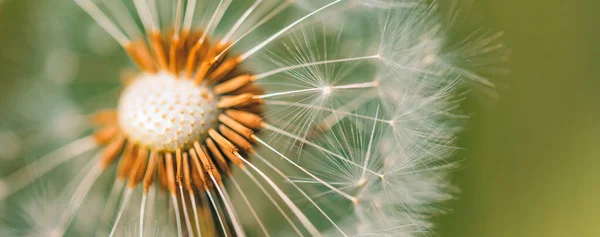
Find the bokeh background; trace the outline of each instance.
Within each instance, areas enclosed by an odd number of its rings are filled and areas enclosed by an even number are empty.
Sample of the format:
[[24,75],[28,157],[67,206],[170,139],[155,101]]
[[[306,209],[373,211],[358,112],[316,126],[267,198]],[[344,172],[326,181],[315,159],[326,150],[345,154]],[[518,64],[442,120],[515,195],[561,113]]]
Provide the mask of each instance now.
[[464,108],[472,114],[468,129],[461,138],[463,169],[455,173],[455,182],[463,189],[459,199],[452,204],[455,212],[440,218],[440,236],[473,237],[533,237],[600,236],[600,171],[600,120],[600,18],[597,12],[600,7],[600,2],[584,0],[529,0],[476,0],[471,4],[470,19],[479,19],[481,26],[505,31],[505,42],[512,52],[511,59],[507,65],[511,74],[495,79],[499,86],[499,98],[490,104],[469,100]]
[[[498,99],[469,98],[463,106],[472,118],[459,142],[464,149],[455,156],[463,166],[453,174],[453,182],[462,189],[457,198],[446,205],[454,211],[447,215],[438,217],[436,230],[439,236],[490,237],[600,236],[600,133],[600,18],[598,14],[600,2],[589,0],[529,0],[470,0],[466,13],[469,24],[505,32],[504,40],[512,52],[510,61],[505,66],[511,73],[498,75],[494,79],[498,87]],[[49,72],[45,70],[63,65],[48,65],[37,56],[54,55],[61,60],[69,60],[69,52],[54,52],[39,45],[61,42],[76,43],[85,40],[69,36],[68,32],[78,30],[70,26],[58,25],[57,29],[37,29],[34,21],[45,20],[39,18],[31,19],[32,13],[42,8],[28,0],[0,0],[0,109],[0,163],[2,170],[9,170],[12,163],[11,159],[25,150],[14,138],[14,130],[23,133],[36,130],[36,126],[45,127],[44,134],[28,138],[27,145],[68,130],[78,134],[77,125],[60,118],[43,117],[44,109],[69,112],[72,108],[71,98],[90,97],[77,92],[81,87],[102,89],[105,84],[92,80],[74,83],[62,81],[41,81],[39,75],[56,74],[56,78],[69,78],[69,68]],[[84,65],[96,64],[96,68],[79,68],[90,76],[96,70],[99,77],[115,77],[119,72],[103,70],[123,62],[122,57],[112,61],[111,45],[105,45],[106,58],[91,63],[82,51]],[[43,98],[16,114],[11,105],[34,95]],[[47,0],[48,4],[68,0]],[[40,32],[49,32],[40,38]],[[60,137],[51,142],[60,143]]]

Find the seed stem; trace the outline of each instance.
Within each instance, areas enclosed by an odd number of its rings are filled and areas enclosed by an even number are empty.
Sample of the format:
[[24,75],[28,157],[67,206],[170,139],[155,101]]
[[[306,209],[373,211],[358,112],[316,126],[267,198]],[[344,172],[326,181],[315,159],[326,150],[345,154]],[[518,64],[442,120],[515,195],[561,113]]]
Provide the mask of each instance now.
[[77,4],[93,18],[96,22],[116,40],[122,47],[125,47],[131,43],[127,36],[105,15],[100,8],[99,8],[90,0],[74,0]]
[[[365,167],[347,158],[328,150],[299,136],[290,133],[278,128],[268,124],[266,124],[265,129],[273,131],[289,137],[297,140],[316,148],[317,149],[321,151],[336,157],[343,161],[353,165],[360,168],[364,168]],[[369,169],[365,170],[369,172],[382,178],[384,176],[381,174],[376,172]]]
[[286,220],[299,236],[303,236],[302,232],[301,232],[291,219],[281,207],[275,200],[272,196],[256,178],[256,177],[246,169],[244,169],[246,168],[242,169],[247,176],[256,184],[263,193],[276,208],[280,213]]
[[88,193],[97,179],[101,176],[103,170],[100,163],[97,163],[99,158],[101,154],[100,152],[90,163],[96,163],[87,173],[78,186],[72,196],[66,209],[63,213],[59,222],[57,226],[54,230],[51,235],[52,237],[59,236],[63,236],[69,226]]
[[324,181],[296,163],[262,140],[254,136],[254,140],[255,140],[277,154],[281,157],[283,158],[291,164],[299,169],[303,172],[319,182],[323,185],[327,187],[337,193],[354,203],[358,203],[358,199],[342,191],[328,183]]
[[[368,167],[371,156],[371,153],[373,145],[374,136],[377,125],[375,121],[374,121],[372,127],[373,125],[372,131],[370,135],[368,147],[366,153],[365,161],[364,161],[362,174],[360,180],[364,180],[367,168]],[[379,113],[379,109],[380,107],[378,105],[375,116],[377,118]]]
[[104,224],[108,222],[116,207],[117,202],[119,197],[125,186],[125,180],[118,178],[117,178],[113,184],[107,200],[104,207],[101,218],[100,227],[96,233],[96,236],[104,236],[107,234],[106,233],[101,233],[101,229],[104,232]]
[[215,201],[210,190],[206,189],[205,190],[205,191],[214,209],[218,219],[224,235],[226,237],[228,236],[228,232],[224,222],[220,214],[220,212],[218,206]]
[[145,218],[145,211],[147,199],[147,193],[144,193],[142,197],[142,199],[140,209],[140,218],[139,229],[140,237],[142,237],[144,236]]
[[379,55],[369,55],[371,56],[366,56],[349,58],[332,60],[326,60],[314,62],[300,64],[296,65],[288,66],[276,69],[266,72],[255,75],[256,80],[270,76],[279,73],[296,69],[307,67],[320,65],[324,64],[328,64],[344,62],[358,61],[361,60],[372,59],[379,58]]
[[231,37],[235,32],[247,18],[256,8],[262,1],[263,0],[256,0],[247,10],[238,20],[230,29],[220,42],[222,44],[224,44],[228,42]]
[[110,237],[114,236],[115,233],[121,218],[131,198],[131,195],[133,191],[133,188],[129,187],[127,188],[126,188],[123,196],[122,197],[121,206],[116,218],[116,219],[113,225],[110,233],[109,236]]
[[333,90],[350,89],[360,89],[377,87],[379,85],[377,81],[373,81],[371,82],[357,83],[353,84],[333,86],[325,86],[314,88],[304,89],[298,90],[294,90],[265,94],[254,96],[257,98],[263,99],[273,97],[287,95],[291,95],[302,94],[302,93],[318,91],[326,95],[330,94]]
[[324,6],[316,10],[297,20],[284,28],[267,39],[248,51],[240,56],[240,57],[242,61],[246,59],[255,53],[280,36],[306,19],[323,10],[338,3],[343,0],[337,0]]
[[282,177],[298,190],[319,212],[325,216],[328,220],[343,236],[347,236],[335,223],[314,201],[313,198],[312,198],[301,189],[281,171],[274,165],[272,164],[263,157],[257,153],[253,154],[260,160],[268,166]]
[[222,57],[225,52],[226,52],[232,47],[246,36],[265,23],[280,13],[284,10],[291,5],[294,0],[286,0],[285,2],[279,5],[272,10],[265,16],[259,21],[250,29],[232,43],[227,46],[224,50],[213,59],[215,61],[221,57]]
[[72,142],[62,147],[57,150],[42,157],[20,169],[1,179],[0,180],[0,201],[25,187],[60,165],[89,151],[97,147],[98,146],[91,135]]
[[180,196],[181,196],[182,207],[184,214],[185,221],[188,233],[190,234],[188,235],[192,235],[193,231],[191,223],[187,209],[187,207],[184,194],[182,185],[179,185]]
[[238,192],[241,196],[253,216],[257,222],[257,223],[263,232],[265,236],[269,237],[270,236],[263,223],[254,209],[251,204],[241,187],[233,176],[229,176],[232,183]]
[[189,195],[192,205],[192,207],[194,215],[195,225],[198,236],[199,237],[203,236],[202,235],[200,226],[199,219],[196,202],[195,196],[191,191]]
[[223,183],[217,183],[213,174],[209,172],[209,175],[214,184],[217,191],[221,197],[221,199],[229,216],[232,223],[237,236],[244,237],[245,233],[241,225],[229,198],[225,191],[223,190],[224,188],[222,184]]
[[173,194],[172,192],[171,197],[173,207],[175,211],[176,220],[178,237],[183,237],[183,234],[181,224],[181,219],[180,215],[178,202],[176,194]]
[[260,175],[272,188],[282,199],[288,206],[304,226],[309,232],[313,236],[321,236],[321,234],[311,222],[289,198],[270,178],[259,169],[251,163],[242,157],[237,154],[242,161]]

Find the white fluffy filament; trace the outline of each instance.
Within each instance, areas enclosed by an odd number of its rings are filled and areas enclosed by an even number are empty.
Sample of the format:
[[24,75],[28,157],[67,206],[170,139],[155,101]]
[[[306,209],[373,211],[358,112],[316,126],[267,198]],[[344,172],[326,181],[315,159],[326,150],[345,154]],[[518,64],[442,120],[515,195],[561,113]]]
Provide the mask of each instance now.
[[373,59],[381,57],[378,55],[369,55],[371,56],[367,56],[348,58],[332,60],[326,60],[306,63],[295,65],[283,67],[266,72],[254,75],[257,80],[263,78],[279,73],[296,69],[307,67],[320,65],[325,64],[337,63],[346,62],[356,61],[368,59]]
[[192,193],[191,192],[189,196],[190,198],[194,215],[195,225],[198,236],[199,237],[203,236],[202,235],[199,221],[199,217],[196,202],[195,195]]
[[33,182],[45,174],[49,172],[58,166],[91,150],[98,146],[94,140],[93,137],[89,136],[77,140],[70,143],[57,150],[42,157],[22,168],[1,179],[0,180],[0,200],[1,200],[20,190]]
[[344,236],[347,236],[335,222],[317,205],[311,197],[293,182],[289,178],[288,176],[287,176],[274,165],[257,153],[253,154],[260,160],[277,173],[288,182],[304,196],[317,210],[323,214],[328,221]]
[[226,226],[225,228],[225,223],[221,216],[217,203],[216,203],[214,198],[211,193],[210,190],[206,189],[205,190],[205,191],[209,199],[211,204],[214,209],[218,219],[224,235],[226,237],[228,236],[228,232]]
[[172,204],[175,211],[176,222],[177,228],[178,237],[182,237],[183,235],[181,224],[181,219],[179,210],[177,197],[175,193],[174,193],[170,195],[171,197]]
[[126,188],[124,194],[123,194],[120,208],[114,223],[113,224],[109,237],[113,237],[116,232],[118,225],[127,206],[131,198],[131,193],[132,195],[133,189],[131,188]]
[[178,0],[177,2],[176,9],[176,13],[175,20],[174,24],[175,24],[173,37],[177,40],[180,36],[182,22],[181,22],[183,7],[183,0]]
[[231,181],[234,186],[238,192],[241,196],[247,206],[263,232],[265,236],[269,237],[270,236],[263,223],[254,209],[251,204],[241,187],[232,175],[231,177]]
[[258,5],[262,0],[256,0],[252,5],[251,7],[247,9],[247,10],[230,29],[220,42],[222,44],[224,44],[228,42],[231,37],[235,32],[247,18],[256,8]]
[[253,174],[246,169],[243,169],[244,173],[254,182],[276,208],[284,218],[290,225],[299,236],[303,236],[302,232],[301,232],[291,219],[281,207],[275,200],[272,196],[263,186],[254,176]]
[[[265,128],[267,129],[295,139],[303,143],[311,146],[321,151],[338,158],[343,161],[353,165],[360,168],[364,168],[364,166],[338,154],[328,150],[299,136],[290,133],[278,128],[271,125],[267,125]],[[366,169],[366,171],[380,177],[383,177],[383,174],[381,174],[372,170],[368,169]]]
[[188,31],[191,29],[192,25],[192,23],[196,7],[197,0],[189,0],[187,3],[186,11],[183,24],[183,29],[187,31]]
[[[220,0],[219,4],[218,4],[217,8],[211,17],[205,31],[199,39],[198,42],[203,43],[207,36],[211,34],[216,27],[220,21],[221,18],[231,2],[231,0]],[[220,9],[223,8],[225,9]]]
[[308,92],[313,92],[317,91],[322,93],[326,95],[330,94],[333,90],[342,89],[360,89],[377,87],[378,83],[374,81],[372,82],[368,82],[351,84],[334,86],[326,86],[314,88],[304,89],[298,90],[294,90],[264,94],[255,97],[263,99],[278,96],[291,95],[300,94]]
[[103,169],[101,167],[100,163],[97,163],[99,158],[101,154],[100,152],[90,163],[96,163],[86,174],[76,189],[72,196],[66,209],[63,213],[57,226],[53,231],[51,235],[53,237],[63,236],[73,219],[82,203],[95,182],[99,177],[102,173]]
[[321,236],[320,232],[316,228],[310,221],[301,211],[278,186],[265,174],[262,171],[242,157],[238,157],[247,165],[250,167],[262,177],[272,188],[282,199],[288,206],[312,236]]
[[132,16],[127,12],[127,8],[122,1],[110,1],[105,4],[112,15],[114,15],[117,21],[122,27],[126,33],[130,35],[128,36],[134,40],[142,35],[134,20]]
[[193,233],[193,231],[191,223],[187,209],[187,207],[182,185],[179,185],[180,195],[181,196],[182,208],[183,209],[186,226],[188,233]]
[[219,54],[213,59],[218,59],[232,47],[235,45],[246,36],[265,23],[280,13],[284,10],[291,5],[293,0],[288,0],[281,4],[271,11],[259,21],[253,25],[254,26],[237,39],[226,48]]
[[142,237],[144,236],[144,232],[145,222],[144,224],[145,218],[145,213],[147,198],[147,193],[143,193],[142,199],[140,207],[140,214],[139,231],[140,237]]
[[[373,127],[370,135],[368,147],[367,148],[365,160],[363,165],[363,169],[361,177],[361,179],[362,181],[365,177],[366,172],[371,156],[374,138],[375,132],[377,125],[376,121],[373,122]],[[375,116],[377,118],[379,115],[379,107],[378,105]]]
[[354,203],[355,203],[359,202],[357,198],[333,186],[327,182],[321,179],[313,174],[284,155],[262,140],[258,138],[255,138],[258,142],[271,150],[287,161],[294,166],[299,169],[306,174],[328,188],[346,198]]
[[[109,219],[113,213],[117,203],[119,197],[124,188],[125,184],[124,180],[118,179],[116,179],[111,188],[109,195],[105,204],[100,223],[101,227],[104,227],[105,223],[106,223],[110,220]],[[98,231],[96,232],[96,236],[103,236],[107,233],[101,233],[105,231],[104,228],[98,228]]]
[[217,182],[212,174],[209,174],[210,177],[212,181],[215,185],[215,187],[223,202],[223,203],[232,223],[237,236],[245,237],[245,233],[241,225],[233,207],[228,196],[224,190],[223,191],[224,187],[218,183]]
[[85,11],[103,28],[122,46],[124,47],[130,44],[130,40],[121,31],[91,0],[73,0]]
[[142,24],[146,30],[157,30],[158,28],[154,22],[152,14],[149,8],[148,9],[148,4],[143,1],[145,0],[133,0],[133,2],[137,11]]
[[240,58],[242,61],[246,59],[252,55],[257,52],[265,46],[280,36],[306,19],[323,10],[327,8],[336,4],[343,0],[337,0],[324,6],[312,12],[301,18],[290,24],[264,41],[240,56]]

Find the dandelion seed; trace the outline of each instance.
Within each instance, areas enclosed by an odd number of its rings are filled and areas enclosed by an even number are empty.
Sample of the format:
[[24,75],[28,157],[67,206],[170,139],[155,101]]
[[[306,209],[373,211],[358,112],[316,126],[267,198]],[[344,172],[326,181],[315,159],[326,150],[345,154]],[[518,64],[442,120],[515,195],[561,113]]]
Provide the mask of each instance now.
[[[430,231],[428,216],[437,211],[436,204],[448,199],[451,187],[443,178],[454,165],[445,159],[455,150],[457,94],[464,78],[490,85],[483,77],[452,64],[451,55],[442,53],[443,31],[432,15],[434,7],[422,1],[350,0],[315,1],[265,0],[245,1],[217,0],[122,1],[116,0],[73,0],[76,4],[117,42],[140,71],[126,78],[116,104],[105,104],[114,108],[96,112],[89,117],[94,132],[36,160],[0,179],[0,200],[10,198],[38,179],[50,180],[54,170],[89,152],[96,153],[65,188],[59,218],[43,229],[46,236],[80,235],[115,236],[279,236],[288,234],[302,236],[342,236],[381,235],[414,236]],[[54,81],[71,82],[76,70],[85,66],[72,51],[56,51],[45,67]],[[96,230],[79,230],[73,224],[83,213],[90,195],[97,195],[107,199],[97,214]],[[86,34],[94,51],[110,48],[91,27]],[[492,52],[496,36],[465,52],[475,58],[477,51]],[[110,189],[98,191],[107,178]],[[339,25],[331,24],[328,18],[335,18]],[[71,69],[64,73],[56,67]],[[366,27],[356,27],[358,21]],[[55,62],[66,57],[65,62]]]

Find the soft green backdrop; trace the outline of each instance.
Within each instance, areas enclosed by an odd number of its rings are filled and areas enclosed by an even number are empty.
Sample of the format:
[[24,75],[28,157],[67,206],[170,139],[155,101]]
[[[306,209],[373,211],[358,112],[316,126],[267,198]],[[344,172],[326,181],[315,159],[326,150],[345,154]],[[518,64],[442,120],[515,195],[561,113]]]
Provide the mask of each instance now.
[[468,102],[467,109],[472,115],[469,127],[462,139],[461,145],[466,148],[462,155],[464,168],[456,173],[455,180],[462,190],[459,200],[452,203],[455,212],[441,218],[440,236],[475,237],[587,237],[600,236],[600,102],[600,19],[599,14],[600,2],[591,0],[474,0],[471,11],[483,26],[505,31],[505,40],[513,53],[508,64],[511,73],[497,81],[501,87],[498,100],[484,106],[474,101]]

